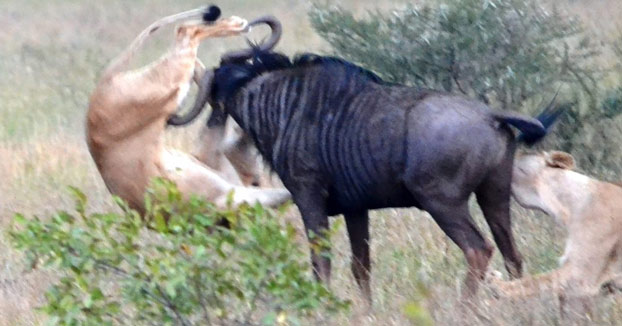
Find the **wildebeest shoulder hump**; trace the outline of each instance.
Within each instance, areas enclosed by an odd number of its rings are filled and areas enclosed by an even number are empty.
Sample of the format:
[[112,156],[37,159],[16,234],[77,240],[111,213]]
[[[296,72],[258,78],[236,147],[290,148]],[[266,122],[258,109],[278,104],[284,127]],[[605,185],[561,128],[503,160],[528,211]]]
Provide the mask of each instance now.
[[309,53],[298,54],[292,61],[286,56],[280,53],[269,51],[261,51],[256,46],[251,59],[243,62],[235,61],[229,62],[225,61],[221,62],[221,66],[215,70],[214,83],[211,91],[212,98],[218,101],[224,101],[234,95],[238,90],[263,73],[286,69],[290,69],[316,67],[320,67],[334,73],[340,73],[360,77],[364,80],[382,85],[391,85],[391,83],[385,81],[379,76],[373,72],[343,59],[331,56],[325,56]]

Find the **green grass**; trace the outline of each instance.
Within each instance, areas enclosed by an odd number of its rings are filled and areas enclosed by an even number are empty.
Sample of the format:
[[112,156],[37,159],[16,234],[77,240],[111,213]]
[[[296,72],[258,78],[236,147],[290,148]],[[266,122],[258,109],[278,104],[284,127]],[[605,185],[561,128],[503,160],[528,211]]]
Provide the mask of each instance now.
[[[102,68],[134,38],[137,33],[155,19],[167,14],[204,5],[203,1],[128,1],[116,0],[101,2],[70,0],[5,0],[0,3],[0,114],[0,226],[5,229],[15,212],[44,216],[50,212],[73,207],[64,189],[68,185],[78,186],[89,195],[91,209],[99,211],[116,209],[88,153],[84,139],[84,119],[89,95]],[[427,214],[414,209],[386,209],[372,213],[372,243],[374,308],[372,314],[365,314],[356,307],[362,303],[350,270],[349,246],[343,228],[336,238],[332,288],[342,297],[354,301],[354,311],[335,320],[334,325],[417,325],[405,312],[410,303],[420,303],[425,307],[437,325],[454,325],[461,321],[458,297],[465,271],[463,255]],[[25,273],[21,255],[10,247],[5,237],[0,237],[0,319],[0,326],[27,325],[44,325],[45,319],[34,308],[42,302],[42,295],[53,275],[37,271]],[[235,14],[250,19],[266,13],[274,14],[284,22],[285,34],[279,49],[289,54],[306,51],[327,51],[326,45],[311,29],[306,17],[306,2],[298,0],[263,1],[234,0],[220,3],[224,16]],[[527,273],[545,272],[555,268],[563,246],[564,234],[548,216],[514,208],[514,230],[520,250],[525,257]],[[480,314],[490,319],[466,319],[476,325],[559,325],[557,306],[549,296],[519,304],[494,300],[483,291]],[[564,0],[556,3],[580,15],[601,35],[613,35],[617,29],[613,19],[622,15],[622,7],[617,0]],[[622,325],[622,300],[619,296],[598,299],[598,325]],[[241,38],[233,40],[209,40],[200,48],[201,58],[209,67],[227,49],[242,46],[245,42]],[[172,28],[158,33],[138,59],[137,66],[158,57],[171,42]],[[171,131],[166,140],[174,146],[189,149],[197,134],[201,120],[189,128]],[[349,0],[341,3],[362,12],[377,5],[387,10],[398,3]],[[620,139],[610,147],[607,159],[622,162]],[[478,209],[473,205],[472,210],[488,239],[492,239]],[[611,131],[594,131],[586,148],[602,146],[597,134]],[[302,230],[299,213],[293,208],[286,215]],[[503,270],[499,253],[494,252],[493,269]],[[619,119],[608,123],[612,128],[622,126]],[[622,179],[618,173],[603,172],[611,178]],[[301,234],[300,244],[307,245]]]

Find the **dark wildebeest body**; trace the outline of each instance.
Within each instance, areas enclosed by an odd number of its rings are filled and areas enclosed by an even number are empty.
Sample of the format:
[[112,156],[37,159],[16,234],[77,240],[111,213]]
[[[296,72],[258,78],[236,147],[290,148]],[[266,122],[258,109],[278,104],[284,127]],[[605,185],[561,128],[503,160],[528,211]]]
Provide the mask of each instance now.
[[[229,111],[257,143],[260,151],[288,187],[295,187],[301,182],[313,184],[326,199],[326,214],[332,215],[356,212],[374,208],[422,206],[439,186],[442,197],[465,200],[490,170],[503,162],[509,141],[514,137],[509,129],[500,125],[482,104],[443,94],[403,87],[387,87],[365,81],[353,94],[347,95],[349,85],[344,85],[345,91],[328,82],[335,76],[325,66],[308,67],[304,73],[317,76],[318,82],[298,83],[308,94],[315,94],[327,103],[319,103],[313,98],[296,100],[299,89],[284,86],[283,91],[293,98],[289,107],[282,107],[272,101],[283,94],[260,95],[262,89],[278,88],[298,77],[287,72],[275,72],[250,82],[229,107],[249,106],[248,114],[242,115]],[[266,114],[262,107],[286,111]]]
[[[342,60],[311,55],[301,56],[293,63],[283,56],[272,52],[256,51],[251,62],[223,64],[216,70],[210,85],[209,100],[215,109],[224,109],[253,140],[262,156],[279,176],[292,196],[301,213],[307,231],[319,234],[328,227],[328,215],[344,214],[353,253],[352,272],[366,296],[370,300],[368,210],[387,207],[416,207],[428,211],[445,233],[464,251],[469,267],[466,294],[474,294],[488,264],[493,248],[481,235],[469,213],[468,200],[471,193],[475,193],[511,275],[516,277],[521,275],[521,258],[512,239],[509,208],[512,165],[516,142],[508,124],[518,127],[528,141],[535,142],[546,134],[546,128],[540,121],[514,113],[493,111],[481,103],[445,93],[387,84],[372,73]],[[326,281],[330,276],[330,259],[311,251],[315,274]],[[542,116],[550,118],[553,113]]]

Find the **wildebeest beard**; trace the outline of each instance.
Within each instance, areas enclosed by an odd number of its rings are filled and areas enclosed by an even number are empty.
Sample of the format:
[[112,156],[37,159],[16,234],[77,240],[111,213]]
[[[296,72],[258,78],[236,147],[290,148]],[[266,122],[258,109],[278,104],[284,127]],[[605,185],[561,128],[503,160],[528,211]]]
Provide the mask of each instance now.
[[[511,231],[509,206],[512,167],[517,140],[509,125],[519,128],[525,141],[536,142],[542,138],[560,112],[549,107],[536,119],[508,111],[494,111],[482,103],[462,97],[441,92],[387,83],[371,72],[341,59],[306,54],[291,60],[275,52],[255,51],[251,59],[240,62],[223,63],[215,71],[210,97],[214,109],[224,109],[253,140],[259,151],[290,192],[301,213],[306,230],[318,234],[328,226],[327,215],[344,214],[354,256],[353,271],[360,286],[369,298],[368,209],[388,207],[417,207],[429,212],[442,229],[464,252],[469,266],[466,294],[474,294],[492,253],[492,246],[480,233],[469,212],[468,201],[470,194],[475,193],[511,275],[515,277],[521,276],[521,258],[515,246]],[[324,279],[329,278],[330,264],[327,258],[311,253],[316,275]]]

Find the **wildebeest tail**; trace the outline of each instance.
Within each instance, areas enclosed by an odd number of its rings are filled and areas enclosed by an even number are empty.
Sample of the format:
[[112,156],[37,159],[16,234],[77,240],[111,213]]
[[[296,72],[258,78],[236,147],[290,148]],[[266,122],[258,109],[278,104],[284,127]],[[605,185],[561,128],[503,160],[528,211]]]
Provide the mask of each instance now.
[[532,145],[538,142],[548,133],[550,128],[564,111],[564,107],[557,107],[554,105],[555,99],[554,97],[550,104],[536,117],[528,117],[518,113],[509,111],[496,113],[495,118],[499,121],[516,127],[521,133],[517,139],[519,142],[523,142],[528,145]]

